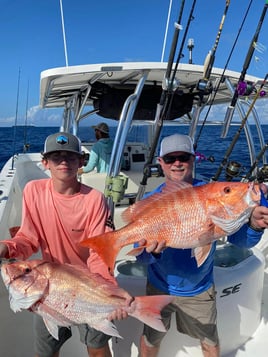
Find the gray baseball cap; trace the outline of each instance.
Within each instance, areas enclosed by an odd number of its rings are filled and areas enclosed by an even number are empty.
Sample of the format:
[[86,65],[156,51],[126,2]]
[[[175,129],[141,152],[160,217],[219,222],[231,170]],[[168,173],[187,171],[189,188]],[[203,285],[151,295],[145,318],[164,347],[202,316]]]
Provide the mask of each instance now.
[[69,133],[63,132],[59,132],[48,136],[45,142],[44,147],[43,155],[58,151],[67,151],[76,153],[82,155],[83,153],[81,149],[81,142],[79,138]]
[[164,138],[161,143],[160,152],[160,157],[164,157],[163,156],[172,152],[176,152],[178,151],[185,152],[190,154],[195,155],[194,147],[193,146],[193,142],[190,136],[186,135],[178,134],[174,134]]

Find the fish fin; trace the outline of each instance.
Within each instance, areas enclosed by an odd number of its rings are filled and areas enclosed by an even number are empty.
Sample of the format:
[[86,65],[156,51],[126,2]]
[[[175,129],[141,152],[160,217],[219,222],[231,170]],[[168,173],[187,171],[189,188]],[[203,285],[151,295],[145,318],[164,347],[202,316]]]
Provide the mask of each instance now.
[[248,215],[241,215],[240,217],[233,219],[226,219],[212,215],[211,214],[211,218],[214,224],[220,228],[226,233],[228,234],[232,234],[239,230],[243,224],[244,225],[248,220]]
[[72,326],[72,321],[67,318],[58,312],[58,311],[51,307],[45,304],[39,303],[31,307],[31,311],[39,315],[50,324],[66,327],[70,328],[71,324]]
[[182,189],[191,188],[192,190],[192,185],[188,183],[184,182],[178,183],[171,183],[168,185],[163,187],[162,193],[154,193],[153,195],[135,203],[127,208],[121,215],[122,218],[125,223],[130,223],[136,220],[143,214],[150,209],[154,209],[154,203],[159,202],[159,200],[161,205],[165,201],[170,202],[174,198],[173,194],[178,191]]
[[129,315],[132,316],[155,329],[159,331],[166,332],[166,329],[162,321],[161,316],[161,310],[168,304],[173,302],[174,297],[167,295],[156,295],[154,296],[143,296],[135,297],[134,301],[130,304],[130,309],[134,311],[129,312]]
[[169,181],[168,182],[164,187],[163,185],[162,193],[173,193],[186,188],[191,188],[192,190],[192,184],[182,181],[181,182]]
[[88,238],[81,242],[80,243],[81,246],[91,248],[97,253],[107,266],[111,274],[113,274],[114,270],[115,261],[121,247],[120,244],[116,238],[117,234],[117,231],[113,231],[97,236]]
[[52,320],[54,319],[44,318],[43,316],[43,320],[46,327],[50,334],[57,340],[59,340],[59,338],[58,334],[59,328],[57,324]]
[[122,338],[122,337],[119,333],[116,327],[112,322],[107,319],[103,318],[105,319],[103,319],[97,323],[95,324],[90,325],[97,330],[98,330],[110,336],[119,337],[117,338]]
[[207,258],[211,250],[212,245],[211,244],[207,244],[207,245],[201,247],[197,247],[193,249],[193,254],[196,260],[198,268],[199,267],[204,263],[204,262]]

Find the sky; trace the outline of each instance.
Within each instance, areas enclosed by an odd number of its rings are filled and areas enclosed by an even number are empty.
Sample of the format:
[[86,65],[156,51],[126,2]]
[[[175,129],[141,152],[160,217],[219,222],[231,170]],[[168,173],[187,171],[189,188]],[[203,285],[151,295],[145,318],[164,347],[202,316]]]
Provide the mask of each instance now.
[[[0,0],[1,11],[0,16],[0,94],[0,126],[12,126],[17,118],[17,124],[24,124],[27,110],[27,122],[40,126],[59,125],[62,111],[39,109],[39,88],[41,71],[56,67],[64,67],[68,58],[68,65],[137,61],[161,61],[168,15],[171,4],[171,10],[163,60],[168,61],[174,30],[174,23],[178,20],[181,4],[180,0],[90,0],[62,0],[66,43],[66,53],[64,45],[60,6],[60,0]],[[252,39],[255,32],[266,0],[231,0],[218,45],[214,66],[224,68],[240,29],[241,31],[227,69],[241,72]],[[194,38],[193,63],[202,65],[209,50],[213,48],[221,21],[226,2],[222,0],[197,0],[183,52],[184,56],[180,61],[186,63],[190,60],[187,45],[188,39]],[[247,73],[264,79],[268,67],[268,56],[267,52],[268,10],[258,38],[258,47],[255,51]],[[178,45],[179,50],[193,1],[186,0],[184,8]],[[243,26],[242,21],[250,3],[250,10]]]

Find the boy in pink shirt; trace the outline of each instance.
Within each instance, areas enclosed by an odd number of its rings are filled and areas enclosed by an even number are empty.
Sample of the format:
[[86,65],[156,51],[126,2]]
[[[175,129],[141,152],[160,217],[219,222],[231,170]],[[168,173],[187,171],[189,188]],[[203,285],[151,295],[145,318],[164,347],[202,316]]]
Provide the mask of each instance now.
[[[27,259],[40,249],[43,259],[54,262],[85,266],[91,271],[102,275],[116,284],[115,280],[110,274],[106,266],[95,252],[80,246],[80,242],[91,236],[95,236],[113,230],[113,224],[104,195],[98,191],[81,183],[77,179],[77,172],[84,162],[84,157],[79,139],[72,134],[61,132],[46,137],[42,161],[45,168],[50,170],[51,178],[31,181],[26,184],[23,193],[22,225],[13,239],[0,241],[0,257],[22,259]],[[48,332],[41,317],[35,315],[35,341],[36,357],[57,357],[61,346],[71,335],[71,331],[66,328],[61,328],[59,341],[55,340]],[[108,341],[110,337],[84,324],[79,327],[81,341],[86,344],[90,356],[111,357]],[[127,316],[122,310],[112,317],[120,319]],[[126,301],[130,301],[131,297],[126,293]]]

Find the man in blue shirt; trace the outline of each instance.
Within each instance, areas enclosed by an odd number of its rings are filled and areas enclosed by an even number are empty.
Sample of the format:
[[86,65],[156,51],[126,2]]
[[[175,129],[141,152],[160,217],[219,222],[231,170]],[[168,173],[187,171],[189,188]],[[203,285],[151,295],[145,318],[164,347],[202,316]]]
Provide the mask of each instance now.
[[[178,331],[200,340],[202,351],[205,357],[220,357],[219,341],[216,323],[216,301],[213,277],[214,254],[216,247],[216,242],[212,243],[212,249],[204,264],[198,267],[190,249],[165,248],[165,242],[157,243],[156,241],[137,257],[137,260],[148,264],[147,295],[168,294],[176,296],[174,303],[163,309],[162,314],[164,325],[169,329],[172,312],[175,312]],[[144,197],[161,192],[163,188],[178,182],[184,181],[195,186],[206,184],[193,178],[193,168],[195,160],[195,154],[191,138],[185,135],[175,134],[163,139],[161,143],[159,162],[165,175],[165,182]],[[255,208],[252,213],[249,222],[242,227],[239,231],[228,237],[228,241],[242,247],[251,247],[257,244],[261,238],[264,228],[268,227],[268,205],[266,199],[262,197],[262,205]],[[140,350],[140,357],[156,357],[165,333],[154,330],[145,324],[141,339]],[[138,245],[143,245],[147,241],[141,240]]]

